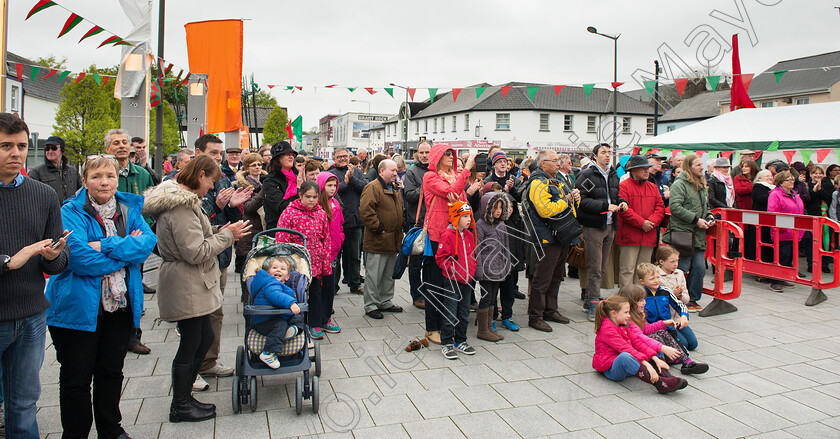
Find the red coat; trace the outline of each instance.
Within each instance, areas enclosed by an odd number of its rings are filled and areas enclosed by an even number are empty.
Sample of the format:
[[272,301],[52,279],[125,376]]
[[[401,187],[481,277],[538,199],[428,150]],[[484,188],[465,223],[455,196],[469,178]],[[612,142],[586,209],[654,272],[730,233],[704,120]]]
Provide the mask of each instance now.
[[477,264],[475,256],[476,241],[473,232],[469,229],[465,229],[463,233],[463,240],[459,235],[456,229],[451,226],[443,231],[440,236],[439,246],[435,258],[437,264],[442,270],[444,275],[447,279],[454,280],[462,284],[468,284],[474,277]]
[[619,184],[619,197],[627,201],[628,209],[624,211],[619,211],[617,225],[616,244],[630,246],[645,246],[654,247],[657,243],[657,232],[656,227],[645,233],[641,228],[646,220],[650,220],[654,226],[659,226],[665,216],[665,209],[662,197],[656,185],[648,181],[639,181],[632,178],[627,178]]
[[604,318],[596,336],[595,345],[595,352],[592,362],[593,368],[600,372],[608,371],[618,355],[624,352],[631,354],[637,361],[641,362],[649,359],[658,354],[642,340],[640,338],[639,332],[629,330],[627,326],[618,326],[613,321],[608,318]]
[[752,196],[753,182],[742,174],[738,175],[733,178],[733,184],[736,197],[736,208],[744,210],[752,210]]

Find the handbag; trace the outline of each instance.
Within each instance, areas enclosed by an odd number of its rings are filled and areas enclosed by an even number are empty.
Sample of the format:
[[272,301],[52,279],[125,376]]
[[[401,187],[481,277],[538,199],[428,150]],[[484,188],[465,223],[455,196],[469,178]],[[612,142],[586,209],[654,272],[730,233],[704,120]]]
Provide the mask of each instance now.
[[670,236],[670,245],[680,253],[680,257],[690,257],[694,255],[695,251],[694,240],[694,236],[693,232],[675,231],[671,231]]
[[568,264],[575,267],[579,269],[587,269],[587,263],[585,245],[583,238],[580,238],[580,241],[575,245],[570,247],[569,256],[568,254],[567,260]]
[[[410,229],[406,234],[403,241],[402,246],[403,253],[410,256],[424,255],[425,256],[432,256],[426,253],[427,248],[431,254],[431,245],[427,230],[428,220],[428,214],[425,219],[422,227],[415,226]],[[419,219],[419,215],[423,201],[424,195],[422,191],[415,219],[415,225]],[[429,210],[434,207],[434,198]]]
[[559,245],[571,245],[582,233],[582,228],[576,218],[572,207],[570,206],[558,215],[550,218],[546,218],[545,222],[549,227],[554,238]]

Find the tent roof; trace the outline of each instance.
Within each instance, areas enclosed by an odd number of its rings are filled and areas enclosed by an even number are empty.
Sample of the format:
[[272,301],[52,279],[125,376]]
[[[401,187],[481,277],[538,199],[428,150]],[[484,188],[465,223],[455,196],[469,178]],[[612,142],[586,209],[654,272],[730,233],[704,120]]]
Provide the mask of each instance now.
[[778,141],[778,149],[799,149],[840,148],[840,125],[836,122],[840,117],[840,102],[753,109],[741,109],[683,127],[639,142],[638,146],[644,147],[689,150],[720,150],[724,151],[744,149],[766,150],[774,141]]

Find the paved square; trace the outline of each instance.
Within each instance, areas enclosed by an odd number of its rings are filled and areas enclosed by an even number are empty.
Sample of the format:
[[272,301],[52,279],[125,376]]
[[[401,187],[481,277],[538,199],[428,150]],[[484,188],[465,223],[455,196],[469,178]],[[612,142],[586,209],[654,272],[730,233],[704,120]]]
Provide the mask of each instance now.
[[[707,319],[692,314],[691,324],[701,344],[692,357],[709,363],[712,369],[705,375],[688,377],[690,388],[663,397],[651,387],[633,378],[614,384],[590,368],[594,344],[593,326],[581,311],[577,279],[569,279],[560,286],[560,307],[573,322],[568,325],[551,324],[556,331],[546,334],[527,328],[526,301],[516,301],[513,318],[524,327],[516,334],[500,328],[504,340],[494,344],[475,339],[476,327],[470,322],[469,337],[478,354],[453,361],[444,360],[437,348],[408,353],[402,350],[412,338],[423,335],[423,313],[410,305],[407,277],[397,282],[397,303],[407,310],[378,321],[363,316],[361,296],[351,295],[345,285],[335,299],[335,318],[343,330],[322,340],[321,412],[315,416],[306,400],[301,416],[294,415],[294,375],[265,377],[260,380],[258,408],[234,416],[230,400],[231,378],[209,380],[212,389],[195,395],[200,401],[216,403],[218,418],[204,422],[175,424],[168,423],[171,362],[178,343],[173,323],[153,323],[159,312],[154,295],[146,296],[146,313],[142,320],[144,342],[153,350],[150,356],[127,355],[124,371],[126,376],[121,406],[126,430],[135,438],[282,438],[291,437],[354,438],[611,437],[840,437],[840,320],[835,318],[840,309],[839,289],[826,292],[830,300],[812,308],[803,306],[810,289],[798,286],[777,294],[746,276],[742,296],[733,302],[740,311]],[[58,366],[50,340],[41,373],[43,388],[38,414],[42,437],[59,438],[61,429],[58,406]],[[230,271],[225,300],[225,321],[220,355],[223,363],[231,366],[243,335],[238,276]],[[527,282],[523,275],[519,284],[524,291]]]

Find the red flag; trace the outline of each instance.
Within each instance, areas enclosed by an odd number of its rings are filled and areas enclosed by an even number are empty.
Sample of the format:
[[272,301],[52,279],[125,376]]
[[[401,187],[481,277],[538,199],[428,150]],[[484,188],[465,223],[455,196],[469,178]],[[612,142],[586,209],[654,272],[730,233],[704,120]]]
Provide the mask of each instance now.
[[50,72],[41,79],[45,79],[56,74],[58,71],[55,69],[50,69]]
[[565,88],[565,85],[555,85],[554,87],[555,95],[558,96],[560,91],[564,88]]
[[720,154],[720,156],[725,157],[723,158],[729,159],[733,153],[733,151],[722,151]]
[[745,90],[748,92],[752,81],[754,77],[754,74],[742,74],[741,77],[741,81],[743,85]]
[[291,140],[294,138],[293,129],[291,125],[291,121],[290,121],[285,128],[287,132],[288,135],[288,139]]
[[372,88],[365,88],[365,90],[369,92],[369,94],[373,95],[374,94],[378,92]]
[[333,84],[324,86],[326,88],[333,88],[337,86],[337,84]]
[[634,147],[631,153],[631,155],[638,155],[640,151],[641,147],[639,146],[635,146],[637,147]]
[[20,63],[15,63],[16,74],[19,81],[22,81],[23,71],[23,65]]
[[734,111],[738,108],[755,108],[754,104],[749,97],[747,90],[741,76],[741,69],[739,57],[738,40],[738,35],[733,33],[732,40],[732,60],[733,76],[734,80],[731,89],[731,96],[730,111]]
[[682,97],[684,91],[687,84],[688,80],[687,78],[679,78],[674,80],[675,85],[677,90],[680,97]]
[[111,76],[103,76],[103,79],[101,87],[104,88],[106,85],[110,77]]
[[787,163],[790,164],[793,158],[797,151],[795,150],[784,150],[783,153],[787,159]]
[[502,88],[501,86],[502,96],[505,97],[507,93],[511,90],[512,86],[503,86]]
[[453,88],[452,90],[453,102],[456,102],[458,96],[462,89],[463,88]]
[[625,83],[623,82],[611,82],[611,84],[612,88],[616,89]]
[[414,100],[414,95],[416,91],[416,89],[414,88],[408,88],[407,91],[412,101]]
[[698,157],[702,157],[702,155],[706,152],[704,151],[695,151],[695,153]]
[[270,89],[271,89],[276,85],[270,84],[269,84],[266,86]]
[[816,151],[818,163],[822,163],[825,159],[831,150],[832,149],[817,149]]

